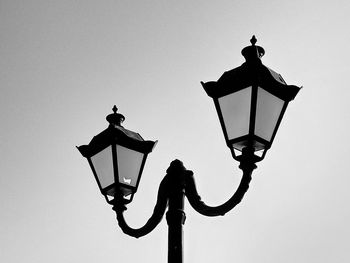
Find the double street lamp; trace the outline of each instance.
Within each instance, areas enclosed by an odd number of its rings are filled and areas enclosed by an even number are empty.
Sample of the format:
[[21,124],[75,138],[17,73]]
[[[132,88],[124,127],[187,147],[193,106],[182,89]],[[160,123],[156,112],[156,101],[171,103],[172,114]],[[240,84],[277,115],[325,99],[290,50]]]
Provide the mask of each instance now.
[[265,52],[263,48],[256,45],[256,39],[253,35],[250,46],[243,48],[242,53],[246,61],[240,66],[224,73],[217,81],[201,82],[204,89],[214,102],[227,145],[231,149],[232,157],[240,163],[239,167],[243,173],[240,184],[230,199],[221,205],[214,207],[206,205],[201,199],[197,191],[192,171],[186,169],[181,161],[175,159],[166,171],[166,175],[160,184],[156,204],[152,215],[143,227],[136,229],[130,227],[126,222],[123,214],[126,209],[126,205],[131,202],[137,190],[148,154],[152,151],[157,142],[144,140],[138,133],[126,129],[121,125],[125,118],[122,114],[118,113],[115,105],[112,114],[106,116],[110,126],[99,134],[95,136],[88,145],[79,146],[78,149],[83,156],[87,158],[98,185],[108,204],[112,205],[116,213],[119,225],[124,233],[137,238],[145,235],[152,231],[160,222],[167,208],[166,218],[169,227],[168,236],[168,263],[183,263],[183,232],[182,227],[185,221],[184,204],[185,195],[192,207],[198,212],[206,216],[216,216],[223,215],[235,207],[242,199],[249,186],[252,172],[256,167],[255,163],[264,159],[267,151],[271,146],[289,102],[294,99],[300,89],[296,86],[286,84],[281,75],[262,64],[261,59]]

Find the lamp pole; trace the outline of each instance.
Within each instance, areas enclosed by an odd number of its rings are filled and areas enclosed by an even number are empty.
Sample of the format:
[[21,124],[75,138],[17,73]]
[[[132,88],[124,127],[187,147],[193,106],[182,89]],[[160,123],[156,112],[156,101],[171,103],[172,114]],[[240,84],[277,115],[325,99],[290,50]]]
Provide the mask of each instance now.
[[84,145],[77,147],[82,155],[87,158],[101,192],[105,196],[107,203],[112,205],[117,217],[118,224],[125,234],[138,238],[151,232],[161,221],[165,213],[168,226],[168,263],[183,263],[183,227],[186,217],[184,210],[184,198],[186,197],[192,207],[201,214],[207,216],[222,216],[239,204],[247,191],[251,180],[252,172],[256,167],[256,163],[264,159],[267,151],[271,146],[288,104],[297,94],[300,88],[292,85],[287,85],[281,75],[263,65],[261,59],[265,52],[263,48],[255,45],[257,40],[254,35],[251,41],[251,45],[241,51],[246,60],[241,66],[226,72],[216,81],[212,81],[202,84],[208,95],[213,99],[227,145],[231,152],[233,159],[239,162],[239,167],[243,173],[239,186],[225,203],[215,207],[205,204],[198,193],[192,171],[186,169],[180,160],[172,161],[158,189],[157,201],[152,214],[144,226],[137,229],[130,227],[125,220],[124,214],[138,187],[147,156],[154,148],[156,141],[145,141],[138,133],[125,129],[121,124],[125,119],[122,114],[117,113],[117,107],[112,108],[114,113],[107,116],[107,120],[110,124],[107,129],[95,136],[88,145]]
[[185,181],[184,179],[186,170],[185,169],[180,161],[175,161],[171,167],[168,172],[169,176],[174,177],[172,185],[172,189],[167,189],[170,190],[168,204],[169,202],[168,211],[166,214],[166,218],[168,226],[168,263],[183,263],[183,226],[185,222],[186,216],[184,211]]

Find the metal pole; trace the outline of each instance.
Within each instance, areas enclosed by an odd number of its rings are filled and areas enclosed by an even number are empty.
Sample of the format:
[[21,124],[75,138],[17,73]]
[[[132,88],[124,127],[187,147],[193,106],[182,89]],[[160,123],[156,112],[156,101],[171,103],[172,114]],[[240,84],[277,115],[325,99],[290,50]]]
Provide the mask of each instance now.
[[169,200],[169,209],[166,215],[168,226],[168,263],[183,263],[183,225],[185,221],[184,204],[183,205],[184,199],[184,194],[182,190],[182,192],[178,191],[177,194],[172,196]]
[[183,263],[183,226],[186,217],[184,211],[184,177],[185,169],[180,162],[176,163],[179,167],[184,169],[175,169],[177,173],[171,174],[168,187],[169,195],[169,204],[168,211],[166,215],[168,226],[168,263]]

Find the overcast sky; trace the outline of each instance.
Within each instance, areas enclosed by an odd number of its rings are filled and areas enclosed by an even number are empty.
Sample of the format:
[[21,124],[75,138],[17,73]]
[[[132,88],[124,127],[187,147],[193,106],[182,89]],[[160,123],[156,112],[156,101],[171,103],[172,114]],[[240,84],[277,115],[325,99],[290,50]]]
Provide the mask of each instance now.
[[119,229],[114,212],[101,196],[88,164],[74,146],[88,143],[92,137],[107,127],[105,119],[115,103],[126,118],[124,127],[138,132],[146,139],[160,141],[147,160],[138,191],[125,214],[129,224],[134,227],[141,227],[152,213],[159,184],[172,160],[178,158],[194,172],[199,192],[205,202],[211,205],[217,205],[227,200],[237,187],[241,174],[225,143],[212,101],[201,88],[200,81],[217,80],[223,72],[241,65],[245,61],[240,53],[254,33],[266,52],[262,63],[281,74],[287,83],[304,87],[290,104],[271,149],[254,172],[250,188],[241,204],[224,217],[210,218],[199,215],[186,203],[187,220],[184,229],[184,262],[305,263],[350,262],[349,246],[350,242],[349,141],[349,50],[350,2],[346,0],[322,1],[301,0],[188,1],[96,1],[0,0],[0,160],[0,261],[5,263],[120,262],[167,262],[167,225],[165,220],[150,234],[138,240],[127,236]]

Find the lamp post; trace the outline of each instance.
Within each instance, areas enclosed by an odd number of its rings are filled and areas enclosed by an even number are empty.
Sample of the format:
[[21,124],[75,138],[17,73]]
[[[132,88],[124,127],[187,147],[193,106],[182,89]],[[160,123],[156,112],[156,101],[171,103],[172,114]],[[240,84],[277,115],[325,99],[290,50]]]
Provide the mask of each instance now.
[[255,163],[260,161],[266,156],[266,151],[270,148],[288,104],[296,95],[300,88],[296,86],[287,85],[281,76],[261,63],[261,58],[264,54],[264,49],[256,44],[255,36],[251,39],[251,45],[241,51],[246,60],[241,66],[226,72],[216,81],[212,81],[202,84],[208,95],[213,98],[227,145],[231,151],[233,158],[239,162],[239,167],[243,173],[239,186],[233,194],[231,198],[221,205],[214,207],[206,205],[201,199],[197,191],[192,171],[186,169],[181,161],[177,160],[172,161],[159,187],[156,204],[152,215],[143,227],[136,229],[130,227],[125,221],[124,214],[127,204],[131,202],[139,184],[147,156],[155,146],[156,141],[146,141],[137,133],[126,129],[120,124],[125,120],[124,115],[117,113],[117,109],[114,105],[113,114],[107,115],[108,128],[94,137],[88,145],[83,145],[77,148],[83,156],[87,158],[98,185],[107,202],[113,206],[120,227],[124,233],[137,238],[146,235],[159,224],[167,209],[166,218],[168,225],[168,263],[183,263],[183,231],[182,227],[185,221],[184,198],[186,196],[191,206],[198,212],[206,216],[217,216],[225,214],[236,206],[241,201],[249,187],[252,172],[256,167]]

